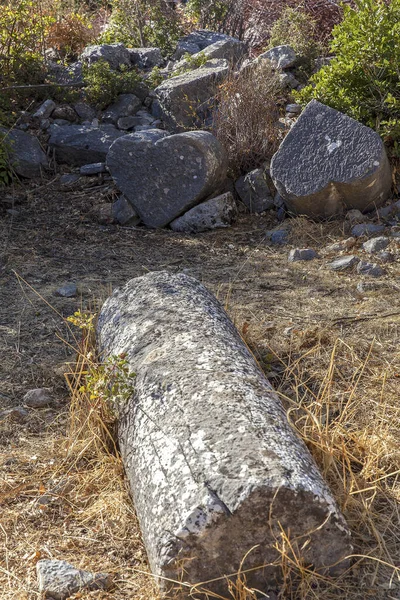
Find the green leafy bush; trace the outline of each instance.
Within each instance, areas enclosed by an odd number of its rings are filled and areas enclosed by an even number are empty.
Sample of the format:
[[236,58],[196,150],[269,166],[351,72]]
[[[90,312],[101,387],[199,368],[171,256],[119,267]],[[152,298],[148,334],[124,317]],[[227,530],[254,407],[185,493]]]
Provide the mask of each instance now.
[[175,48],[177,41],[182,34],[179,17],[163,0],[114,0],[112,15],[108,29],[99,37],[99,43],[123,43],[128,47],[159,47],[165,55],[171,54]]
[[202,52],[200,52],[195,55],[192,55],[188,53],[185,53],[182,59],[182,65],[178,67],[175,71],[172,72],[171,77],[175,77],[184,73],[188,71],[193,70],[199,68],[207,63],[208,59],[206,55]]
[[194,19],[195,19],[201,28],[218,29],[221,25],[227,15],[229,8],[229,4],[224,0],[188,0],[186,9],[188,14]]
[[89,66],[83,66],[83,78],[86,85],[85,92],[88,101],[93,104],[102,109],[114,102],[119,94],[128,93],[133,93],[142,80],[136,71],[126,69],[128,68],[121,64],[120,71],[116,71],[112,70],[108,62],[101,60]]
[[322,53],[322,47],[316,38],[316,33],[317,25],[315,20],[309,15],[299,9],[288,7],[283,12],[279,19],[273,24],[270,34],[269,47],[273,47],[287,44],[291,46],[299,57],[299,70],[309,76],[314,68],[314,61]]
[[314,98],[347,114],[352,117],[377,130],[387,142],[395,145],[400,138],[400,91],[399,76],[400,54],[400,0],[393,0],[387,3],[383,0],[355,0],[356,8],[345,7],[344,21],[334,28],[330,50],[336,56],[331,62],[312,77],[310,85],[294,95],[303,104]]
[[10,161],[10,143],[7,139],[7,135],[0,132],[0,188],[6,186],[10,184],[13,178],[13,172],[12,165]]
[[146,80],[146,83],[153,89],[154,89],[160,85],[164,80],[164,78],[159,67],[155,66],[150,73]]

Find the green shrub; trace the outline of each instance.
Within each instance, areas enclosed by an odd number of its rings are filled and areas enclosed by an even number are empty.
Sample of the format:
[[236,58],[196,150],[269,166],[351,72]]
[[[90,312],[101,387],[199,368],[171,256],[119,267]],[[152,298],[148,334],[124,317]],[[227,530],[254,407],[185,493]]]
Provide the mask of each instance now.
[[10,154],[10,143],[7,139],[7,135],[0,132],[0,188],[8,185],[12,182],[14,172],[9,158]]
[[315,20],[308,14],[298,9],[287,7],[279,18],[273,25],[270,33],[269,48],[287,44],[291,46],[299,57],[299,70],[309,76],[314,68],[314,61],[322,52],[322,47],[316,38],[316,31],[317,25]]
[[200,52],[195,55],[192,55],[188,53],[185,53],[182,59],[182,65],[172,72],[171,77],[175,77],[184,73],[188,71],[193,70],[205,65],[208,60],[207,56],[202,52]]
[[164,78],[159,67],[155,66],[150,73],[146,80],[146,83],[153,89],[154,89],[160,85],[164,80]]
[[112,70],[108,62],[101,60],[89,66],[83,66],[83,77],[85,85],[85,94],[89,102],[95,105],[101,110],[114,102],[119,94],[128,93],[134,93],[135,89],[142,80],[136,71],[128,69],[122,64],[119,71]]
[[224,0],[188,0],[186,9],[187,14],[197,21],[198,25],[202,28],[214,29],[218,29],[227,15],[229,8],[229,4]]
[[165,55],[171,54],[175,48],[177,41],[182,34],[179,18],[175,12],[162,0],[114,0],[112,14],[109,26],[99,39],[99,43],[123,43],[128,47],[159,47]]
[[329,65],[323,68],[311,78],[311,84],[295,95],[300,102],[305,103],[314,98],[345,113],[371,127],[376,129],[388,143],[394,145],[397,152],[397,142],[400,138],[400,94],[399,75],[400,53],[400,0],[392,0],[388,4],[382,0],[355,0],[357,8],[345,7],[345,14],[343,22],[334,28],[330,51],[336,56]]

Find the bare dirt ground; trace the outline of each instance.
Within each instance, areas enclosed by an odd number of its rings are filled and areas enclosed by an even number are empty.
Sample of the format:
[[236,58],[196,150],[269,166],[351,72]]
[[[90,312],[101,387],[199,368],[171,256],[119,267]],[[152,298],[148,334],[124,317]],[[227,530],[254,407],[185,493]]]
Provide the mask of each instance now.
[[[99,208],[114,199],[108,185],[63,190],[57,180],[13,191],[18,217],[0,212],[0,409],[21,405],[24,392],[36,387],[52,387],[57,403],[46,409],[29,409],[29,416],[20,422],[8,417],[0,422],[0,599],[39,598],[34,564],[41,558],[65,559],[81,567],[114,574],[113,591],[79,595],[83,597],[154,599],[154,587],[147,571],[145,554],[118,458],[110,455],[99,463],[82,449],[71,459],[67,434],[69,393],[63,375],[75,358],[75,341],[64,320],[78,309],[97,310],[109,291],[131,278],[156,270],[183,271],[201,280],[219,298],[287,406],[292,423],[307,442],[329,482],[353,530],[356,557],[352,559],[352,569],[337,583],[314,581],[294,565],[281,590],[281,598],[400,598],[399,568],[400,436],[399,378],[400,370],[400,262],[386,265],[380,288],[360,294],[356,289],[360,274],[330,272],[326,264],[339,253],[307,262],[287,263],[289,247],[312,247],[319,252],[330,243],[349,236],[343,221],[320,225],[301,219],[289,220],[290,246],[270,246],[264,232],[276,225],[273,216],[241,216],[235,227],[194,236],[98,223]],[[78,297],[61,298],[54,294],[60,286],[73,282],[78,285]],[[352,253],[364,256],[360,240]],[[390,250],[399,253],[399,243],[393,240]]]

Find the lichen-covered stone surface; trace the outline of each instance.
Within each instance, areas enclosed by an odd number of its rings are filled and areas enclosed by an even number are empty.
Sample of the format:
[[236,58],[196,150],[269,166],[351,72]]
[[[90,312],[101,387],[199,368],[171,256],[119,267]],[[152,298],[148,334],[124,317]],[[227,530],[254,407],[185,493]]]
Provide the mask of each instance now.
[[[319,569],[335,564],[336,571],[347,563],[336,564],[352,551],[347,526],[306,447],[290,427],[280,401],[218,301],[200,282],[186,275],[156,272],[132,280],[112,295],[103,306],[98,323],[98,344],[104,355],[125,354],[132,371],[137,373],[135,393],[121,410],[118,435],[123,459],[153,573],[195,584],[236,572],[245,554],[253,548],[244,564],[244,569],[270,565],[247,573],[248,583],[266,591],[281,571],[269,564],[278,558],[274,545],[282,527],[300,546],[308,540],[303,552],[305,561]],[[223,579],[207,585],[213,591],[226,592],[226,583]],[[164,593],[171,584],[160,579]]]
[[160,130],[152,130],[144,132],[127,135],[117,140],[111,147],[107,157],[107,166],[119,189],[131,203],[145,225],[149,227],[163,227],[199,203],[217,190],[226,177],[227,163],[225,152],[218,140],[209,132],[195,131],[164,137],[166,133]]
[[312,100],[306,107],[284,140],[271,162],[271,174],[274,184],[291,212],[317,218],[328,218],[351,209],[358,209],[364,213],[380,207],[388,197],[391,187],[391,170],[382,140],[376,132],[334,109]]

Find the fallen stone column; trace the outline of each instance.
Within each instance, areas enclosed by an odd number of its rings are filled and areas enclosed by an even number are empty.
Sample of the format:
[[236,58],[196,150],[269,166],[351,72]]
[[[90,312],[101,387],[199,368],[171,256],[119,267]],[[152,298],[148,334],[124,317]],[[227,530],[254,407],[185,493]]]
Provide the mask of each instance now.
[[[218,301],[196,280],[183,274],[156,272],[130,281],[110,297],[103,306],[98,323],[99,346],[105,356],[125,354],[132,371],[137,373],[134,396],[121,408],[118,433],[123,460],[152,570],[155,575],[196,584],[236,572],[245,554],[252,549],[242,568],[249,569],[274,562],[279,555],[273,546],[282,528],[302,546],[309,537],[303,553],[306,563],[324,571],[351,552],[350,535],[345,521],[306,447],[290,427],[280,401]],[[279,568],[270,566],[247,573],[248,584],[266,591],[279,575]],[[226,594],[226,581],[222,579],[204,586],[213,591]],[[161,589],[166,592],[172,584],[160,579]],[[348,565],[345,560],[336,570]]]

